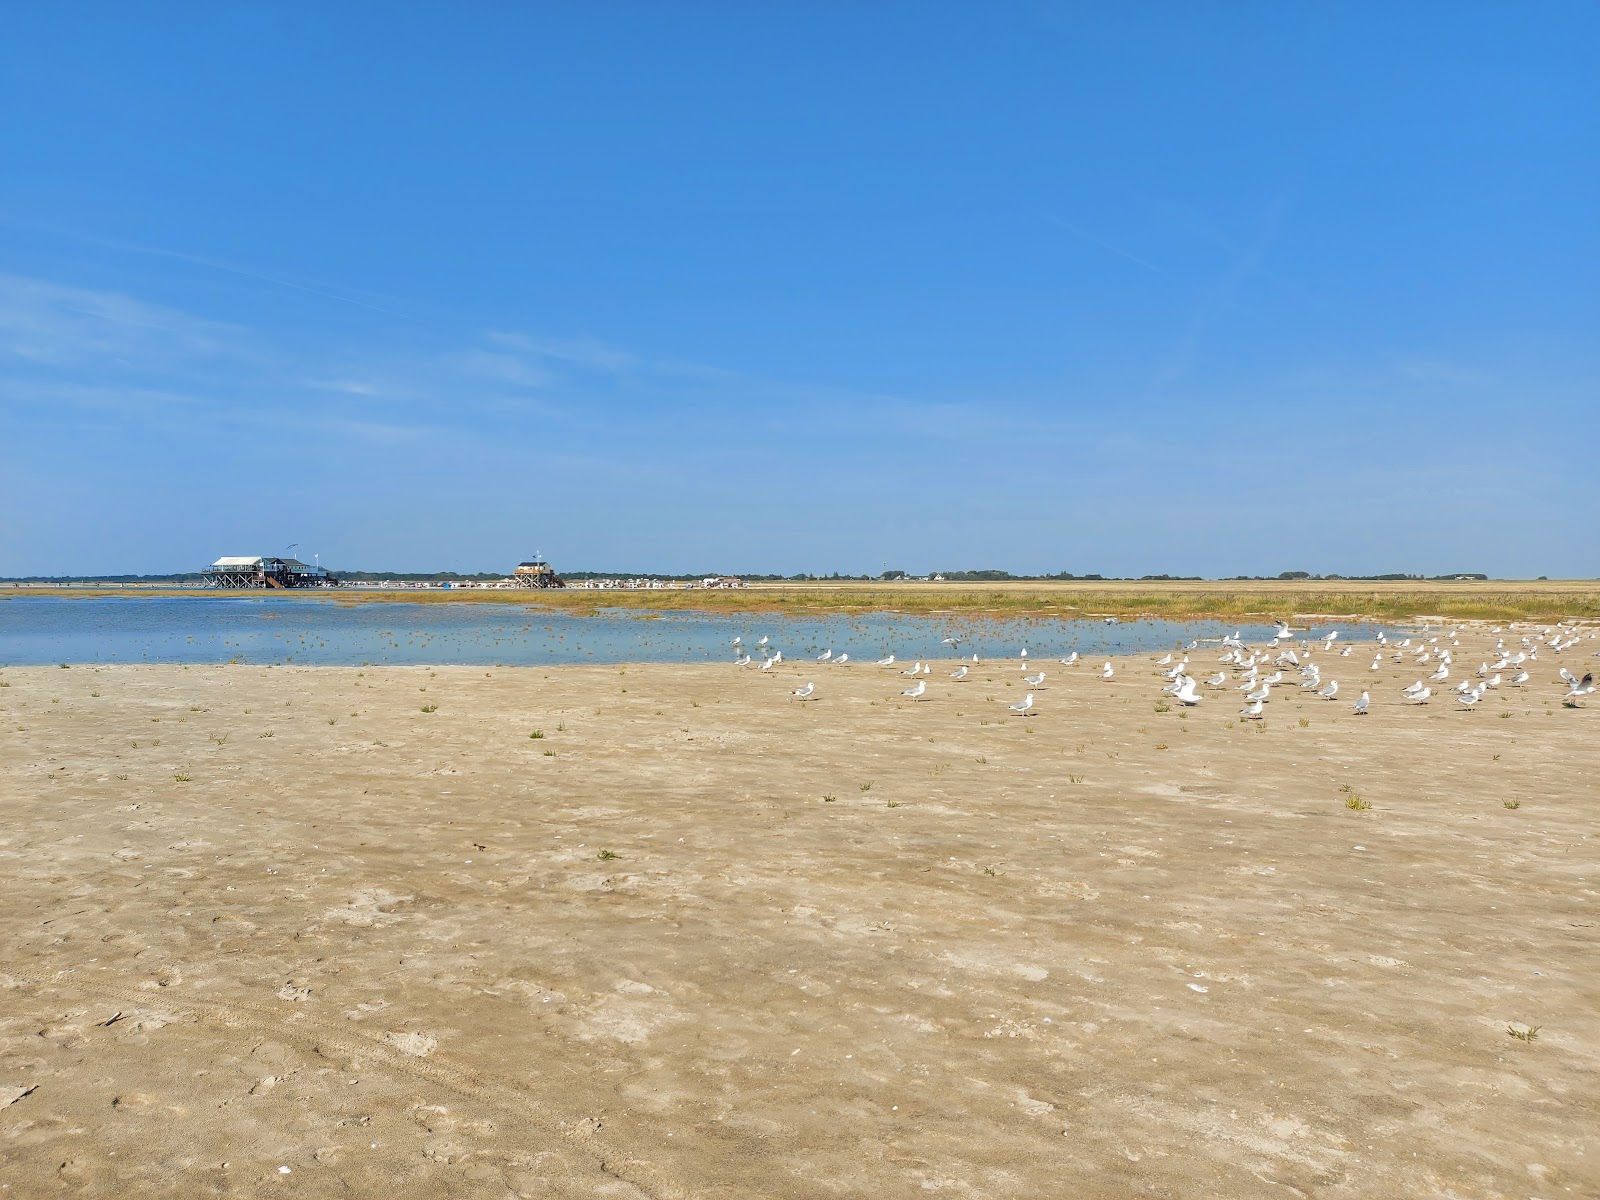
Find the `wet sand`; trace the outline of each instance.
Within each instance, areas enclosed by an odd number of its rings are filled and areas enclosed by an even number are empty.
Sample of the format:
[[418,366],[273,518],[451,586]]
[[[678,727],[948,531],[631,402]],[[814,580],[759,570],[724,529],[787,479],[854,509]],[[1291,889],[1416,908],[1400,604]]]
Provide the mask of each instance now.
[[[1600,1196],[1600,705],[1563,709],[1555,669],[1599,666],[1589,640],[1465,712],[1449,696],[1407,707],[1398,688],[1427,671],[1316,654],[1344,692],[1334,703],[1280,685],[1262,724],[1239,721],[1232,687],[1190,711],[1162,704],[1151,656],[1120,660],[1117,683],[1052,663],[1033,718],[1007,712],[1025,690],[1017,662],[984,663],[964,685],[937,667],[923,704],[898,697],[910,679],[875,666],[466,668],[71,667],[0,671],[0,1171],[0,1195],[635,1197]],[[1492,637],[1463,634],[1459,666],[1476,667]],[[1348,704],[1365,687],[1374,711],[1358,719]],[[809,678],[818,700],[788,699]]]

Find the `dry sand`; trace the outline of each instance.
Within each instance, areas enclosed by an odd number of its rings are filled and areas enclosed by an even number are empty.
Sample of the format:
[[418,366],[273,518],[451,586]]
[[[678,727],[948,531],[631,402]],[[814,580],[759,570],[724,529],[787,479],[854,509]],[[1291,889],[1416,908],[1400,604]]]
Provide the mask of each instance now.
[[[1555,666],[1595,666],[1590,640],[1568,659],[1535,663],[1533,686],[1490,694],[1475,711],[1399,703],[1400,668],[1366,671],[1371,655],[1323,660],[1346,694],[1334,703],[1280,687],[1263,728],[1237,721],[1238,692],[1161,713],[1151,657],[1122,660],[1117,684],[1052,664],[1033,719],[1005,711],[1023,692],[1017,663],[988,664],[965,686],[934,674],[927,703],[901,702],[902,675],[877,668],[330,669],[144,666],[7,669],[0,702],[0,1196],[1075,1197],[1543,1197],[1600,1195],[1600,707],[1562,709]],[[820,699],[794,704],[787,692],[811,677]],[[1456,656],[1475,667],[1487,639],[1480,632]],[[1356,719],[1348,702],[1366,686],[1375,711]]]

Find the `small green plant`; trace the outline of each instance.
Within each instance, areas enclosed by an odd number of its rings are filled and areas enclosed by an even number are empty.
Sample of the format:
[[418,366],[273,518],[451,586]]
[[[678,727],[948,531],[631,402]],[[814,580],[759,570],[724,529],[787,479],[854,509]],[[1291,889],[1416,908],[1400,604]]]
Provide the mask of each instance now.
[[1082,784],[1084,776],[1069,774],[1068,777],[1069,783],[1075,785]]
[[603,861],[609,861],[618,859],[622,856],[611,850],[607,849],[599,852],[597,857]]
[[1505,809],[1510,810],[1515,810],[1520,808],[1521,804],[1520,800],[1507,800],[1502,802]]
[[1497,715],[1502,719],[1510,719],[1513,714],[1509,711],[1503,711]]
[[987,760],[986,756],[981,756],[976,759],[976,762],[980,765],[987,765]]
[[1169,748],[1167,743],[1163,742],[1155,744],[1155,749],[1164,751]]
[[530,739],[539,740],[537,739],[542,739],[546,736],[542,730],[534,730],[529,733]]
[[565,732],[566,728],[564,724],[558,724],[557,729],[558,732]]
[[1343,794],[1349,794],[1353,792],[1353,786],[1348,783],[1340,784],[1339,791]]
[[337,718],[331,717],[326,720],[328,725],[332,726],[337,724]]
[[178,773],[173,776],[175,782],[182,783],[186,783],[191,781],[192,777],[189,773]]
[[258,737],[263,739],[267,738],[271,738],[274,736],[273,731],[267,731],[260,734]]
[[60,669],[69,669],[69,664],[64,662],[59,664]]
[[873,785],[871,781],[861,783],[860,787],[860,791],[864,793],[870,792]]
[[[90,693],[92,698],[98,698],[102,695],[98,691]],[[0,686],[10,686],[5,684],[4,684],[0,682]]]
[[901,806],[900,802],[893,800],[886,801],[886,807],[891,808],[897,808]]
[[1526,1043],[1530,1043],[1537,1039],[1541,1026],[1526,1026],[1519,1030],[1513,1025],[1506,1028],[1509,1036]]
[[543,752],[543,756],[548,757],[555,757],[557,753],[553,750],[548,749]]
[[823,802],[828,803],[834,803],[837,798],[833,795],[829,794],[822,797]]
[[190,706],[189,709],[190,712],[198,712],[202,709],[198,706]]
[[129,777],[127,774],[124,773],[113,776],[118,780],[121,781],[126,781]]
[[1369,811],[1372,807],[1370,802],[1355,794],[1351,794],[1345,801],[1345,807],[1350,810],[1355,811]]
[[429,704],[421,707],[421,712],[426,713],[432,713],[437,711],[437,704]]
[[1298,718],[1298,724],[1300,728],[1308,728],[1310,723],[1309,718],[1303,717]]
[[996,877],[1000,876],[1001,872],[997,871],[993,866],[985,866],[983,869],[985,875],[991,877]]
[[1170,705],[1165,701],[1157,701],[1154,705],[1154,711],[1157,713],[1165,713],[1170,711]]

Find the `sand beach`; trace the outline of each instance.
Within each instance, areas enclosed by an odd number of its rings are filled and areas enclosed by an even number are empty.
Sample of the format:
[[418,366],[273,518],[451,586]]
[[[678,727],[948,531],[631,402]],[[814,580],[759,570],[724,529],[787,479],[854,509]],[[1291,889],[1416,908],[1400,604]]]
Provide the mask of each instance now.
[[[936,663],[924,701],[906,701],[899,665],[504,667],[25,666],[0,671],[0,1196],[951,1197],[1569,1197],[1600,1195],[1599,705],[1562,707],[1556,660],[1541,656],[1526,687],[1500,687],[1469,712],[1444,695],[1421,707],[1401,700],[1411,663],[1369,671],[1366,646],[1327,669],[1347,680],[1336,702],[1282,686],[1261,722],[1241,721],[1233,683],[1191,710],[1164,702],[1153,655],[1117,659],[1115,682],[1049,662],[1032,717],[1009,712],[1026,689],[1019,661],[983,662],[959,685]],[[1469,628],[1455,659],[1474,668],[1495,638]],[[1586,639],[1568,663],[1581,673],[1596,645]],[[1374,701],[1363,718],[1348,703],[1364,688]]]

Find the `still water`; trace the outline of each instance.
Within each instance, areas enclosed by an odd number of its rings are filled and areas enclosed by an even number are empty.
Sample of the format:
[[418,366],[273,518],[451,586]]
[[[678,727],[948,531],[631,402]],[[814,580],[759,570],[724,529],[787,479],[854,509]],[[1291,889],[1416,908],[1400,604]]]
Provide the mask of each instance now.
[[[1024,645],[1035,659],[1058,658],[1075,649],[1085,656],[1168,649],[1193,639],[1216,639],[1239,628],[1247,641],[1264,642],[1271,637],[1271,626],[1147,620],[1108,625],[1096,620],[875,613],[797,617],[747,613],[602,611],[586,615],[501,603],[342,603],[328,597],[269,595],[75,598],[20,595],[0,598],[0,665],[113,662],[347,665],[547,665],[581,663],[731,661],[734,637],[759,656],[762,635],[789,660],[811,659],[829,649],[868,661],[893,652],[898,658],[1016,657]],[[1316,625],[1317,635],[1337,627],[1342,639],[1372,637],[1376,626]],[[955,651],[941,641],[949,636],[961,640]]]

